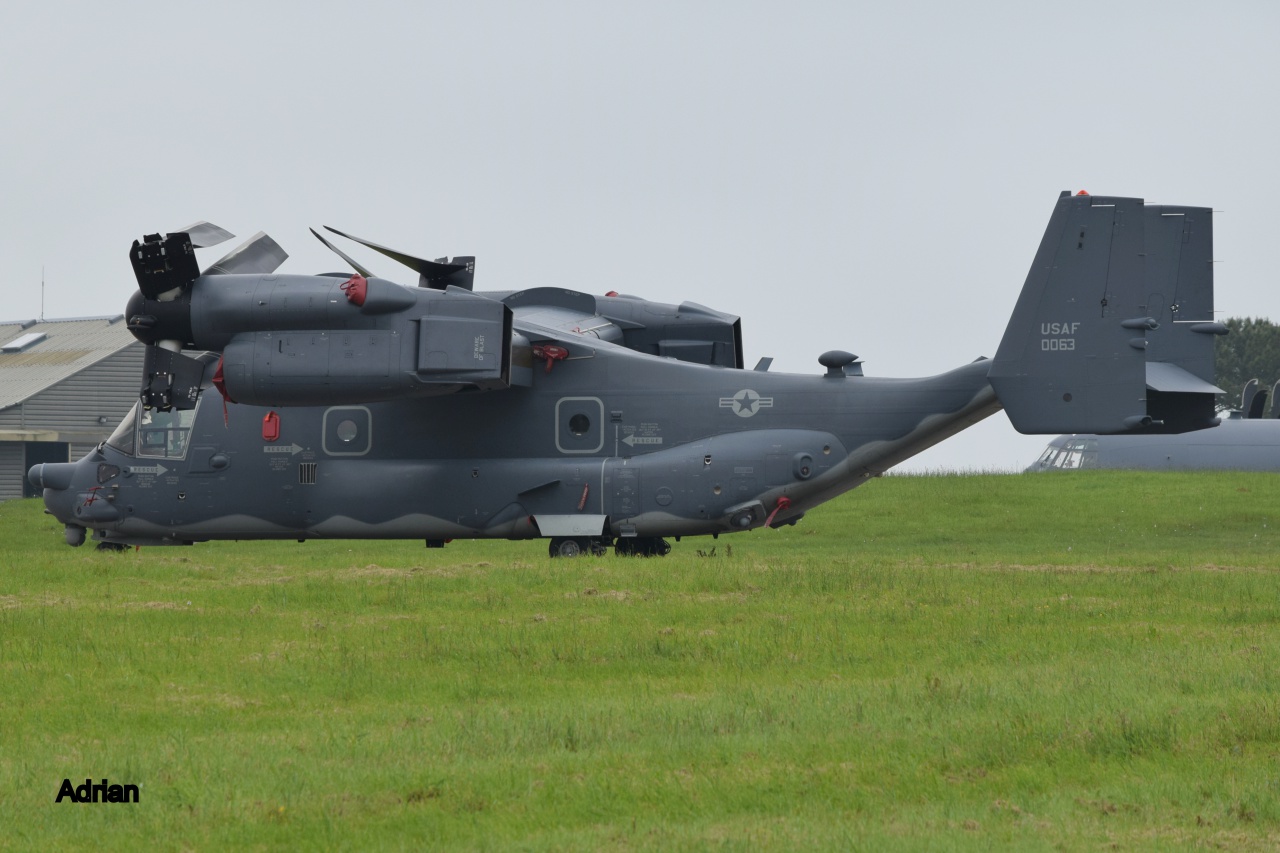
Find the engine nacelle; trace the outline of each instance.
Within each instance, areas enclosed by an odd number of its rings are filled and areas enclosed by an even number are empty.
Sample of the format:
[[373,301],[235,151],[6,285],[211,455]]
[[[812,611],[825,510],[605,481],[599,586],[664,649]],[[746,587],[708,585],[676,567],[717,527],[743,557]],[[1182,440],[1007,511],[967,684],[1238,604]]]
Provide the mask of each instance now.
[[[309,293],[294,283],[268,294],[263,301],[219,306],[216,312],[196,311],[197,336],[204,345],[216,343],[227,328],[241,327],[223,345],[222,380],[226,395],[235,402],[268,406],[333,405],[452,393],[464,389],[497,390],[511,385],[512,311],[500,302],[469,295],[413,290],[378,281],[362,307],[324,298],[328,293]],[[297,328],[304,320],[318,325],[308,328]]]

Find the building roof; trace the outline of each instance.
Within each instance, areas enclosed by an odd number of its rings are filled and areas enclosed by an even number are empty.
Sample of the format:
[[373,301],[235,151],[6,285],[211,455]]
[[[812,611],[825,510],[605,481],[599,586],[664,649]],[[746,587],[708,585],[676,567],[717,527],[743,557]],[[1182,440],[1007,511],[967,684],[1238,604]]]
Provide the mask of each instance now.
[[112,317],[99,317],[58,320],[0,322],[0,410],[15,405],[126,348],[136,340],[128,330],[122,314]]

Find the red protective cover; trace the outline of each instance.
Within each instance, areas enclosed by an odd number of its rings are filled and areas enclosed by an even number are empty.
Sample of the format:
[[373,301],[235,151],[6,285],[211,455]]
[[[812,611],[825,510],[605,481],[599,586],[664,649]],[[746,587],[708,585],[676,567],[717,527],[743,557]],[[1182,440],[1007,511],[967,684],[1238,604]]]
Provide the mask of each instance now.
[[272,411],[264,415],[262,426],[262,437],[264,441],[273,442],[279,440],[280,428],[280,420],[279,416],[276,412]]

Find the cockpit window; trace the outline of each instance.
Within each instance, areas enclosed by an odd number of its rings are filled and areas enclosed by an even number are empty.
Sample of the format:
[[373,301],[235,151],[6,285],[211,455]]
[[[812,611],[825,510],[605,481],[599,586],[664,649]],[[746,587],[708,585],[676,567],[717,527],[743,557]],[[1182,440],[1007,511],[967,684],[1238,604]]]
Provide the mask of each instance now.
[[135,454],[136,427],[139,405],[136,401],[135,404],[106,441],[107,445],[121,452],[131,456]]
[[1097,438],[1073,438],[1057,446],[1051,445],[1043,453],[1037,463],[1042,468],[1073,469],[1097,467]]
[[174,409],[168,412],[151,409],[142,409],[139,414],[138,427],[137,456],[179,459],[184,457],[188,446],[191,428],[194,423],[197,409],[185,410]]

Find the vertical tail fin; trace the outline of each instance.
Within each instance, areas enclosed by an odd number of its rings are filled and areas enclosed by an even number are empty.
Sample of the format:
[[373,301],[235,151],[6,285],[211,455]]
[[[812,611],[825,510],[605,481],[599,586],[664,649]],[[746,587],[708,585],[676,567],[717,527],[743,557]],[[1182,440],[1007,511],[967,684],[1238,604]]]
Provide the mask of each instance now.
[[1064,433],[1181,432],[1216,425],[1213,377],[1213,337],[1226,329],[1213,321],[1212,220],[1209,208],[1145,206],[1143,199],[1062,194],[1059,198],[989,373],[990,381],[1015,428],[1024,433]]

